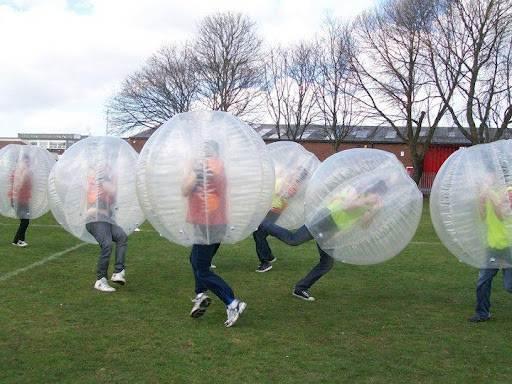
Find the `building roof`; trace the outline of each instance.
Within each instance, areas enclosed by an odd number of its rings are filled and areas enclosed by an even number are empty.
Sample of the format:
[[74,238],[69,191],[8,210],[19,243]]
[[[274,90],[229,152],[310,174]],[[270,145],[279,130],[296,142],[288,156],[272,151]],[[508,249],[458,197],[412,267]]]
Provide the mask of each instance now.
[[78,134],[46,133],[19,133],[17,138],[24,140],[80,140],[87,137],[83,135]]
[[155,132],[157,128],[150,128],[129,137],[128,139],[147,139]]
[[[353,128],[343,141],[347,143],[386,143],[399,144],[403,142],[392,127],[388,126],[358,126]],[[433,144],[461,145],[470,145],[470,141],[463,135],[457,127],[438,127],[435,132],[432,141]],[[302,137],[301,141],[329,141],[327,133],[322,125],[310,125],[305,131]],[[281,126],[281,138],[278,138],[277,132],[274,125],[270,124],[262,124],[253,128],[262,136],[263,140],[288,140],[290,139],[282,134],[285,132],[285,127]],[[424,127],[420,133],[420,142],[422,137],[426,137],[429,128]],[[512,138],[511,130],[506,130],[502,138],[507,139]],[[497,130],[491,127],[491,136]]]
[[[347,143],[362,143],[401,144],[403,142],[392,127],[388,126],[358,126],[353,128],[343,141]],[[470,145],[470,141],[463,135],[457,127],[438,127],[435,132],[432,141],[433,144],[455,145]],[[265,140],[290,140],[284,133],[286,129],[284,125],[280,126],[281,137],[279,138],[274,124],[262,124],[253,127],[261,136]],[[300,141],[307,141],[326,142],[330,141],[326,131],[323,125],[310,125],[305,131]],[[128,138],[131,139],[148,139],[156,130],[156,128],[150,128]],[[508,139],[512,138],[512,133],[507,129],[501,139]],[[429,128],[425,127],[420,133],[420,139],[426,137]],[[491,135],[494,135],[495,128],[491,128]]]

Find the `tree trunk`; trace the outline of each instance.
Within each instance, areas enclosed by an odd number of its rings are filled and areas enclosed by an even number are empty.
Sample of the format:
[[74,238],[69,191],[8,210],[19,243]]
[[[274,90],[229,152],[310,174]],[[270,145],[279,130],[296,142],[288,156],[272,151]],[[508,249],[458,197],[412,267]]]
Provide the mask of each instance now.
[[423,173],[423,165],[424,167],[423,160],[423,156],[417,155],[419,154],[412,154],[413,166],[413,173],[412,177],[418,186]]

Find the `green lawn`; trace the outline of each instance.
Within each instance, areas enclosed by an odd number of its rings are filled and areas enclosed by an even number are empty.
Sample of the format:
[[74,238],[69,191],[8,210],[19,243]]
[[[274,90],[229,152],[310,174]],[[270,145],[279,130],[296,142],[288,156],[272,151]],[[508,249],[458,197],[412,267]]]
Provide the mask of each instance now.
[[438,241],[425,206],[422,223],[412,243],[398,256],[383,264],[365,267],[337,263],[334,269],[313,287],[312,292],[318,301],[306,303],[291,296],[292,285],[317,261],[318,256],[313,242],[294,248],[271,241],[278,260],[271,271],[262,274],[254,273],[257,263],[252,238],[231,246],[222,246],[215,260],[218,272],[248,304],[247,310],[233,328],[224,328],[225,309],[216,297],[204,318],[193,319],[188,316],[193,295],[193,281],[188,259],[188,249],[169,243],[146,223],[141,231],[130,236],[127,264],[128,284],[112,295],[93,291],[97,246],[85,245],[25,271],[20,269],[81,243],[58,227],[50,214],[34,221],[28,233],[29,248],[16,248],[9,243],[17,225],[15,220],[0,218],[0,383],[369,383],[510,383],[512,375],[511,361],[512,299],[502,288],[501,274],[496,280],[493,295],[493,321],[473,325],[466,321],[474,308],[474,289],[477,270],[458,262]]

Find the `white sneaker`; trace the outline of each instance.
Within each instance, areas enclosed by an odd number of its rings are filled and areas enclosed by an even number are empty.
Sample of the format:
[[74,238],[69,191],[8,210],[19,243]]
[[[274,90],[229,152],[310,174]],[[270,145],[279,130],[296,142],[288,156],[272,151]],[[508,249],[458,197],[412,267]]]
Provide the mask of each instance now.
[[201,293],[196,296],[192,301],[194,304],[190,314],[191,317],[196,318],[200,317],[205,314],[207,307],[211,304],[211,300],[206,293]]
[[97,290],[104,292],[112,292],[116,291],[116,289],[110,286],[108,283],[107,279],[104,277],[95,282],[94,287]]
[[18,240],[17,243],[11,243],[14,245],[20,247],[24,247],[28,246],[28,243],[24,241],[20,240]]
[[236,300],[237,302],[235,307],[233,308],[227,307],[227,319],[224,324],[226,327],[230,327],[234,325],[238,319],[241,314],[243,313],[247,306],[248,305],[244,302],[239,300]]
[[123,285],[126,283],[125,270],[123,269],[122,271],[117,273],[113,273],[111,279],[112,282],[115,283]]

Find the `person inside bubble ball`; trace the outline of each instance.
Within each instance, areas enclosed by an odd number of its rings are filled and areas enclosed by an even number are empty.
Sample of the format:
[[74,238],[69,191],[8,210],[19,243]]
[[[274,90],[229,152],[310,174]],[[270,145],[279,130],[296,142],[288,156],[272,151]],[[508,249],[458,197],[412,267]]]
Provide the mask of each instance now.
[[[265,218],[266,222],[275,223],[281,214],[288,205],[290,199],[294,197],[306,180],[308,175],[308,170],[300,166],[293,171],[286,174],[284,170],[276,171],[275,187],[272,199],[272,206]],[[255,242],[256,252],[260,263],[255,272],[265,272],[272,269],[272,264],[276,259],[272,252],[267,240],[268,233],[258,228],[253,234],[253,238]]]
[[125,259],[127,247],[127,235],[121,227],[115,224],[115,208],[117,189],[117,184],[111,167],[107,166],[102,169],[98,169],[90,168],[87,175],[87,220],[86,229],[96,240],[100,247],[100,253],[97,264],[97,279],[94,285],[95,289],[102,292],[113,292],[117,290],[114,287],[110,286],[107,279],[109,262],[112,251],[112,243],[116,242],[115,261],[115,268],[111,278],[111,282],[122,285],[126,284]]
[[[493,171],[489,169],[480,189],[478,200],[478,204],[480,217],[485,226],[485,234],[488,262],[487,268],[480,269],[476,288],[476,305],[474,315],[467,320],[473,322],[483,322],[491,319],[490,307],[492,306],[490,302],[493,278],[497,275],[501,264],[505,263],[509,265],[512,265],[511,242],[511,235],[507,227],[512,221],[512,186],[504,187],[497,186],[496,177]],[[503,268],[503,281],[504,287],[508,292],[512,293],[512,268]]]
[[[213,140],[207,140],[203,145],[203,155],[201,159],[195,160],[185,173],[185,177],[182,186],[182,193],[188,200],[187,222],[192,224],[197,235],[208,238],[213,235],[216,239],[224,237],[227,225],[227,213],[226,190],[227,182],[223,162],[219,155],[219,144]],[[211,271],[210,267],[214,257],[220,246],[220,242],[211,244],[193,244],[190,256],[190,260],[195,280],[195,291],[196,297],[192,300],[193,304],[190,316],[194,318],[202,317],[212,301],[207,294],[208,289],[221,299],[226,306],[227,314],[227,319],[224,324],[227,328],[234,325],[247,306],[246,303],[236,298],[232,289],[221,277]]]
[[[387,185],[384,181],[380,180],[360,192],[355,188],[351,186],[346,187],[332,198],[325,208],[321,209],[317,215],[317,219],[312,221],[312,230],[323,239],[328,240],[338,234],[351,229],[358,225],[365,229],[369,227],[376,213],[382,206],[382,197],[388,189]],[[334,262],[333,258],[324,251],[316,241],[316,243],[320,258],[318,262],[305,277],[295,284],[292,294],[296,297],[308,301],[315,301],[309,290],[319,279],[332,269]],[[305,225],[293,232],[279,226],[269,221],[264,220],[260,227],[264,231],[291,246],[297,246],[315,238]]]
[[29,226],[30,208],[30,204],[32,196],[32,184],[33,174],[31,168],[31,160],[29,154],[24,154],[21,160],[13,171],[10,176],[10,183],[11,187],[8,192],[8,197],[10,200],[11,205],[15,210],[18,218],[20,218],[20,223],[16,233],[12,242],[13,245],[20,247],[25,247],[29,244],[25,240],[26,232]]

